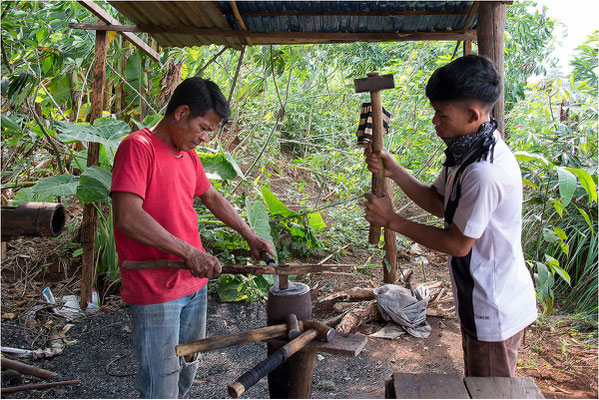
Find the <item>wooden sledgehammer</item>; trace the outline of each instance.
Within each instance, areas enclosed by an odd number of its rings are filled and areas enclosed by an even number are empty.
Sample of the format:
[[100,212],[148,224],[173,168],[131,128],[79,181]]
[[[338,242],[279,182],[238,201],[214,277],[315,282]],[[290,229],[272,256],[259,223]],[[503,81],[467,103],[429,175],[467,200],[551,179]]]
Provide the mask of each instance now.
[[236,382],[228,385],[228,392],[231,397],[237,398],[262,378],[274,370],[283,363],[290,357],[304,347],[315,338],[329,342],[335,337],[335,330],[318,321],[309,320],[303,325],[308,329],[297,337],[275,351],[267,358],[238,378]]
[[287,324],[272,325],[252,330],[208,338],[184,344],[177,345],[175,349],[177,356],[183,356],[241,344],[271,339],[281,337],[286,335],[291,339],[297,337],[304,327],[303,321],[298,321],[294,314],[290,314]]
[[[373,133],[372,144],[373,151],[381,151],[383,148],[383,122],[382,103],[380,93],[382,89],[394,88],[394,80],[392,74],[379,76],[377,73],[369,73],[367,78],[359,79],[355,79],[354,84],[356,93],[365,92],[370,92],[372,111],[372,129]],[[376,196],[381,198],[384,194],[384,170],[382,165],[377,173],[372,175],[372,193]],[[380,239],[381,226],[370,225],[369,240],[369,244],[378,244]]]

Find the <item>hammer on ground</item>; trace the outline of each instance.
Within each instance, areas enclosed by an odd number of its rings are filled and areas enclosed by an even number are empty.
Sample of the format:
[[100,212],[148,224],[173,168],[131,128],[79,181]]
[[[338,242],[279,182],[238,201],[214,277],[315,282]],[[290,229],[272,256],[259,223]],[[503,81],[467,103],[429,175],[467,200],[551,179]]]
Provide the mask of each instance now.
[[[367,78],[355,79],[354,84],[356,93],[366,92],[370,92],[372,111],[372,134],[373,132],[372,145],[373,151],[381,151],[383,148],[383,120],[382,105],[380,91],[389,88],[394,88],[394,80],[392,74],[379,76],[377,73],[369,73]],[[381,198],[384,194],[384,169],[381,161],[381,167],[377,173],[372,175],[372,193],[376,196]],[[381,227],[375,226],[371,224],[369,234],[369,244],[379,244]]]
[[228,385],[228,392],[231,397],[237,398],[262,378],[274,370],[283,363],[290,357],[304,347],[311,341],[316,338],[329,342],[335,337],[335,330],[318,321],[312,320],[308,320],[303,324],[307,330],[274,352],[267,358],[251,369],[239,377],[236,382]]
[[261,328],[230,334],[203,339],[188,343],[177,345],[175,349],[177,356],[184,356],[193,354],[236,345],[282,337],[286,335],[290,340],[296,338],[304,328],[303,320],[299,322],[295,314],[289,314],[287,318],[287,324],[282,324],[272,325]]

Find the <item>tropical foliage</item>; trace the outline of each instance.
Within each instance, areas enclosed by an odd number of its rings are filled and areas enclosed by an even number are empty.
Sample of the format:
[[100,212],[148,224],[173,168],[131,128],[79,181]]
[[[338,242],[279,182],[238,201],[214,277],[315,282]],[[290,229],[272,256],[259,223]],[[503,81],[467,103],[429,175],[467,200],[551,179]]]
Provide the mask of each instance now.
[[[74,1],[48,2],[2,1],[2,196],[7,202],[66,200],[95,203],[102,214],[97,234],[98,270],[118,280],[108,190],[115,147],[131,130],[156,124],[173,88],[184,78],[198,75],[215,81],[231,99],[233,117],[206,147],[196,149],[214,186],[232,202],[257,232],[274,243],[279,261],[305,257],[315,252],[339,253],[347,246],[363,249],[366,225],[357,201],[368,188],[370,180],[354,137],[360,105],[368,95],[354,93],[352,80],[374,70],[395,75],[396,88],[385,91],[383,104],[393,115],[385,146],[418,178],[430,184],[439,172],[443,143],[434,136],[430,122],[432,114],[422,90],[433,70],[451,60],[456,43],[436,42],[362,43],[336,45],[256,46],[245,49],[242,60],[240,53],[215,46],[160,50],[161,62],[153,62],[116,34],[109,34],[104,117],[88,124],[94,37],[92,32],[68,29],[69,20],[94,23],[96,19]],[[507,7],[505,64],[506,138],[520,160],[525,186],[523,245],[543,310],[549,314],[556,303],[568,311],[596,313],[597,303],[597,33],[579,47],[570,76],[551,76],[529,85],[530,75],[544,75],[557,61],[551,57],[554,22],[530,2],[516,2]],[[248,261],[247,244],[219,222],[198,202],[198,224],[205,246],[227,264]],[[265,276],[223,276],[219,278],[218,293],[223,301],[261,299],[272,282]],[[86,142],[100,142],[100,166],[87,168]],[[403,210],[407,201],[397,190],[396,206]],[[242,65],[237,80],[232,79],[239,61]]]

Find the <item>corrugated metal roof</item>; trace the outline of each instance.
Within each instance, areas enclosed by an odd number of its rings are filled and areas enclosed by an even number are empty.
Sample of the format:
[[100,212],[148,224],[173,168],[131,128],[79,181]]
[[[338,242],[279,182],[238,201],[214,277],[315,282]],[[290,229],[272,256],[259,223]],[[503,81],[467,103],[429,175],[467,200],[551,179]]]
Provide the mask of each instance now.
[[245,44],[328,43],[363,41],[416,40],[456,40],[466,34],[473,38],[476,25],[476,2],[472,1],[273,1],[113,1],[108,2],[141,29],[146,28],[162,47],[215,44],[238,48]]

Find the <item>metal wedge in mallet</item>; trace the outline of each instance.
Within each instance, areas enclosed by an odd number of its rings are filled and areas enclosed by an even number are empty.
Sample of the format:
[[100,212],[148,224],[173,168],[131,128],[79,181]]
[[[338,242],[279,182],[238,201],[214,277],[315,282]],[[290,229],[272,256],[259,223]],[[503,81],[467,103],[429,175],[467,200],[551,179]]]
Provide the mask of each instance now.
[[[373,151],[381,151],[383,148],[383,117],[381,96],[380,91],[385,89],[394,88],[394,80],[392,74],[379,76],[377,73],[369,73],[367,78],[357,79],[353,80],[356,93],[366,92],[370,92],[372,111],[372,145]],[[373,173],[372,178],[372,193],[376,196],[381,198],[384,194],[384,171],[381,161],[381,167],[377,173]],[[381,227],[375,226],[371,224],[369,234],[369,244],[379,244]]]

